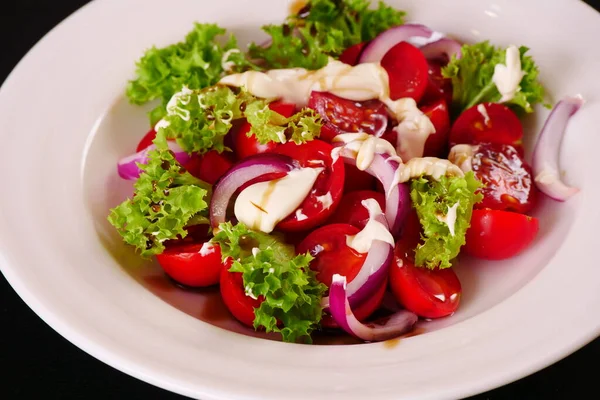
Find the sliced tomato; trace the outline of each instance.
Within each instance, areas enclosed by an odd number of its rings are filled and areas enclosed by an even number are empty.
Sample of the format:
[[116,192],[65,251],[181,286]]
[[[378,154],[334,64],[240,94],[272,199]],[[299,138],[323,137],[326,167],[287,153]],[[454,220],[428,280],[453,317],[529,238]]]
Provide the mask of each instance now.
[[387,111],[385,106],[380,100],[371,100],[359,102],[344,99],[327,92],[319,92],[313,91],[308,102],[308,107],[320,114],[324,121],[321,131],[320,139],[330,143],[337,134],[352,132],[364,132],[375,135],[379,135],[385,131],[388,121]]
[[[317,272],[317,279],[329,287],[331,285],[333,274],[339,274],[345,276],[348,282],[352,281],[358,274],[366,258],[366,254],[359,253],[346,245],[346,236],[358,234],[359,229],[349,224],[330,224],[317,229],[310,233],[296,248],[299,254],[310,253],[315,259],[311,261],[310,268]],[[365,320],[380,306],[387,285],[383,285],[373,296],[354,310],[358,320]],[[326,327],[337,327],[331,316],[323,316],[322,325]]]
[[448,135],[450,128],[450,121],[449,112],[446,101],[441,98],[437,100],[421,107],[421,111],[428,116],[435,128],[435,132],[429,135],[425,144],[424,151],[424,157],[443,157],[447,151]]
[[452,269],[428,269],[424,267],[416,267],[414,263],[414,252],[420,240],[420,227],[417,215],[413,212],[409,216],[401,237],[396,245],[394,253],[394,261],[390,268],[390,287],[397,301],[407,309],[424,318],[438,318],[450,315],[455,312],[459,305],[462,289],[458,278]]
[[340,55],[339,60],[344,63],[354,66],[358,64],[361,53],[364,47],[366,46],[367,42],[363,42],[352,46],[348,48]]
[[466,242],[464,249],[466,253],[479,258],[491,260],[500,260],[512,257],[520,253],[532,244],[539,230],[539,222],[536,218],[517,213],[498,210],[479,210],[473,210],[471,225],[466,234]]
[[450,145],[463,144],[493,143],[506,144],[515,146],[518,150],[522,150],[522,145],[523,129],[521,123],[515,113],[505,106],[497,103],[483,103],[468,109],[461,114],[454,123],[451,129],[449,137]]
[[369,190],[373,189],[376,179],[370,174],[364,171],[359,170],[355,165],[345,164],[345,172],[344,193],[359,190]]
[[246,295],[244,288],[242,273],[229,271],[232,262],[228,262],[221,271],[220,278],[220,291],[223,301],[233,316],[244,325],[252,327],[255,318],[254,309],[259,307],[264,300],[261,295],[256,299]]
[[230,153],[219,153],[214,150],[212,150],[200,156],[197,155],[192,157],[184,166],[191,174],[204,181],[211,184],[214,184],[233,166],[234,162],[233,158]]
[[513,146],[498,144],[481,144],[476,146],[471,163],[474,174],[484,185],[480,192],[484,195],[483,201],[475,205],[478,208],[486,208],[527,213],[535,206],[537,194],[532,175],[531,168]]
[[[234,145],[235,153],[238,159],[239,160],[253,155],[272,151],[278,144],[274,142],[270,142],[265,144],[261,144],[254,135],[249,136],[247,135],[251,128],[250,124],[244,120],[240,128],[234,134]],[[291,117],[295,113],[296,107],[294,104],[280,101],[276,101],[269,104],[269,108],[287,118]]]
[[340,158],[333,162],[331,157],[332,145],[317,139],[299,145],[290,142],[277,146],[275,153],[287,155],[299,162],[302,167],[325,168],[319,175],[311,191],[298,208],[306,218],[299,220],[297,214],[293,213],[278,224],[277,229],[284,231],[304,231],[315,227],[326,221],[336,209],[342,197],[345,177],[344,161]]
[[156,137],[157,132],[152,128],[147,132],[137,145],[136,152],[140,152],[148,147],[153,144],[153,141]]
[[219,283],[220,274],[223,267],[221,256],[220,246],[206,243],[190,244],[178,245],[167,248],[163,253],[156,256],[157,260],[167,275],[176,281],[184,285],[192,287],[204,287],[214,285]]
[[385,211],[385,194],[371,190],[363,190],[361,191],[355,191],[347,193],[343,196],[339,206],[329,221],[331,223],[338,223],[349,224],[361,229],[365,226],[369,219],[369,214],[367,209],[361,204],[363,200],[370,199],[375,199],[379,204],[382,210]]
[[428,64],[428,82],[426,90],[421,102],[424,103],[428,103],[436,101],[440,99],[444,99],[448,105],[452,103],[452,86],[451,79],[442,77],[442,66],[439,62],[429,61]]
[[410,97],[419,102],[425,93],[428,84],[429,76],[429,67],[426,59],[419,49],[412,45],[406,42],[400,42],[390,49],[384,56],[381,61],[381,65],[387,72],[389,77],[390,95],[390,99],[395,100],[401,98]]

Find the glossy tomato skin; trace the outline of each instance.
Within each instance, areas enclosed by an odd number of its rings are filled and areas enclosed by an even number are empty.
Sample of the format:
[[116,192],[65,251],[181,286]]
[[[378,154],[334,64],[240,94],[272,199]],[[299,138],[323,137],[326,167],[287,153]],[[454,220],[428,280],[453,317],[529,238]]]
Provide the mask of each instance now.
[[348,164],[344,164],[345,172],[344,193],[360,190],[370,190],[375,187],[376,179],[370,174],[364,171],[359,170],[356,166]]
[[136,152],[139,152],[143,150],[153,144],[153,140],[155,139],[157,132],[152,128],[147,132],[137,145]]
[[389,79],[390,99],[395,100],[407,97],[411,97],[418,103],[424,95],[427,88],[429,77],[429,66],[426,59],[419,49],[405,41],[397,44],[388,51],[381,60],[381,65],[388,73]]
[[[234,143],[235,153],[238,160],[243,159],[252,155],[259,154],[272,151],[278,144],[274,142],[270,142],[265,144],[260,144],[254,135],[248,136],[247,133],[251,130],[251,126],[248,122],[244,122],[240,128],[234,135]],[[279,101],[274,102],[269,104],[269,108],[287,118],[291,117],[295,112],[296,106],[291,103],[287,103]]]
[[450,129],[450,121],[449,110],[446,101],[443,99],[439,99],[421,107],[421,111],[428,116],[435,128],[435,132],[429,135],[425,144],[424,151],[424,157],[442,157],[447,153],[448,136]]
[[321,130],[320,139],[330,143],[334,137],[342,133],[355,132],[364,132],[374,135],[381,135],[386,129],[388,122],[387,110],[384,104],[378,100],[371,100],[359,102],[344,99],[328,92],[321,92],[313,91],[308,102],[308,107],[314,110],[321,115],[324,124]]
[[385,196],[383,193],[371,190],[360,190],[346,193],[342,198],[340,204],[330,219],[328,223],[336,223],[349,224],[361,229],[365,226],[369,219],[369,214],[367,209],[361,204],[363,200],[370,199],[375,199],[379,204],[382,210],[385,211]]
[[428,82],[426,90],[421,102],[425,104],[439,100],[444,99],[447,105],[452,103],[452,86],[451,79],[442,77],[442,64],[435,61],[428,61]]
[[339,157],[334,163],[331,157],[332,145],[320,140],[316,139],[299,145],[289,142],[278,146],[274,151],[275,153],[287,155],[299,162],[302,167],[325,168],[319,175],[311,191],[298,208],[307,218],[299,221],[295,212],[286,218],[277,225],[277,229],[283,231],[305,231],[313,228],[323,223],[333,214],[341,199],[343,192],[345,176],[345,170],[343,160]]
[[394,252],[394,260],[390,268],[390,287],[397,301],[407,309],[424,318],[440,318],[450,315],[455,312],[459,305],[462,292],[460,282],[454,271],[450,268],[446,269],[428,269],[424,267],[415,267],[414,262],[414,251],[419,242],[420,227],[416,213],[412,212],[409,216],[401,238],[397,243]]
[[452,126],[449,137],[450,147],[459,144],[468,144],[493,143],[513,145],[518,149],[522,148],[523,129],[521,123],[515,113],[505,106],[497,103],[483,103],[465,110],[457,119]]
[[222,269],[220,276],[220,290],[223,301],[231,313],[238,321],[247,326],[252,327],[255,318],[254,309],[259,307],[264,300],[261,295],[257,300],[245,295],[242,273],[228,271],[231,266],[231,260]]
[[354,66],[359,63],[359,59],[362,51],[368,42],[362,42],[364,43],[359,43],[348,48],[340,55],[339,60],[340,61],[349,65]]
[[233,166],[234,162],[232,155],[226,152],[220,153],[212,149],[203,155],[194,155],[184,166],[192,175],[210,184],[214,184]]
[[167,275],[176,281],[184,285],[191,287],[205,287],[214,285],[219,283],[220,274],[223,267],[220,248],[218,245],[204,244],[195,243],[175,246],[167,248],[163,253],[156,256],[157,260]]
[[473,210],[471,225],[466,234],[466,243],[463,249],[466,253],[479,258],[490,260],[500,260],[510,258],[520,253],[532,244],[539,230],[539,223],[537,218],[532,217],[517,213],[498,210]]
[[471,163],[474,174],[485,186],[480,189],[484,197],[483,201],[476,204],[476,208],[487,208],[527,213],[533,208],[536,202],[537,192],[534,182],[531,168],[513,146],[498,144],[481,144],[474,147],[474,151]]

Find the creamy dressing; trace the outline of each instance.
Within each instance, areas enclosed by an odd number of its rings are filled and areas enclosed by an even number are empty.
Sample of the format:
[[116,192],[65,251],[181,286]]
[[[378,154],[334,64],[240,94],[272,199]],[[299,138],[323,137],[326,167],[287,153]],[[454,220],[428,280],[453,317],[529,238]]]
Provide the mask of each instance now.
[[235,201],[234,212],[237,219],[252,229],[268,233],[272,232],[277,224],[295,211],[309,194],[318,176],[324,170],[320,168],[302,168],[288,172],[286,176],[279,179],[254,184],[243,190]]
[[490,118],[486,108],[484,104],[479,104],[476,109],[484,118],[484,124],[487,126],[489,126]]
[[472,161],[474,153],[478,150],[478,146],[474,146],[466,144],[460,144],[452,147],[450,151],[448,156],[448,160],[452,163],[458,166],[464,173],[472,171]]
[[260,249],[256,247],[253,247],[252,250],[252,254],[255,258],[260,252]]
[[505,64],[496,64],[492,80],[495,85],[502,96],[500,100],[501,103],[512,100],[516,94],[520,89],[520,83],[525,73],[525,72],[521,70],[521,58],[519,49],[516,46],[512,45],[506,49],[506,59]]
[[363,229],[355,235],[350,235],[346,236],[346,245],[360,253],[367,253],[371,247],[373,240],[379,240],[388,243],[393,247],[395,244],[394,239],[387,227],[377,220],[377,217],[384,215],[378,203],[375,199],[364,199],[361,203],[369,212],[369,220]]
[[[362,132],[357,133],[346,133],[338,135],[333,138],[332,142],[337,143],[341,142],[345,144],[343,147],[351,152],[356,161],[356,165],[359,170],[363,171],[369,168],[376,154],[387,154],[393,157],[397,157],[396,151],[393,145],[386,140]],[[332,151],[332,160],[335,156],[336,160],[339,156],[339,155],[340,150]]]
[[215,252],[215,245],[210,242],[204,242],[198,253],[202,256],[206,256]]
[[308,218],[304,213],[303,215],[302,209],[297,209],[295,215],[297,221],[302,221],[307,219]]
[[464,176],[463,171],[457,166],[452,163],[448,160],[431,157],[427,157],[423,158],[415,158],[409,161],[405,164],[401,164],[396,171],[394,175],[393,185],[407,182],[411,179],[426,175],[438,181],[443,175],[456,176]]
[[[180,92],[175,93],[171,98],[167,104],[166,109],[168,116],[176,115],[185,121],[189,121],[190,117],[190,111],[183,108],[179,105],[188,105],[192,98],[193,91],[184,85]],[[163,118],[154,126],[156,131],[167,127],[171,124]]]
[[294,103],[301,107],[306,106],[312,91],[323,91],[331,93],[342,98],[354,101],[363,101],[377,99],[385,104],[392,115],[399,123],[396,129],[398,133],[398,147],[400,156],[406,160],[415,157],[422,156],[425,142],[430,134],[435,132],[435,128],[428,117],[418,109],[416,102],[411,98],[405,98],[392,101],[389,96],[389,78],[386,70],[378,63],[365,63],[352,66],[330,58],[328,64],[319,70],[311,71],[301,68],[277,69],[264,72],[252,71],[229,75],[222,78],[219,83],[239,87],[244,86],[251,94],[263,98],[281,98],[286,101]]
[[236,48],[232,48],[224,53],[221,60],[221,65],[223,70],[227,72],[231,71],[231,69],[235,66],[235,62],[229,61],[229,57],[233,54],[236,53],[240,53],[240,50]]
[[254,295],[254,294],[251,287],[250,286],[246,286],[245,289],[245,294],[246,296],[251,298],[255,300],[259,299]]
[[321,203],[323,209],[330,209],[333,204],[333,200],[330,192],[328,192],[324,195],[320,196],[316,196],[315,198],[317,202]]
[[457,210],[459,205],[459,201],[453,205],[454,206],[449,207],[446,215],[437,215],[437,219],[441,222],[445,223],[447,225],[450,232],[451,236],[455,236],[455,226],[457,218]]

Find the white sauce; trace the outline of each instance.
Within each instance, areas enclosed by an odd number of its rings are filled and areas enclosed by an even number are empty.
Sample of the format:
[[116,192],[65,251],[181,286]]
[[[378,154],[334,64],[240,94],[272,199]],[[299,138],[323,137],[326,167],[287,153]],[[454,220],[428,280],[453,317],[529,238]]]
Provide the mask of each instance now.
[[512,100],[516,94],[520,89],[520,83],[525,73],[525,72],[521,70],[521,59],[519,50],[516,46],[512,45],[506,49],[506,64],[496,64],[492,80],[495,85],[502,96],[500,102],[506,102]]
[[229,57],[233,54],[236,53],[240,53],[240,50],[236,48],[232,48],[224,53],[221,60],[221,65],[224,71],[228,72],[235,66],[235,62],[229,61]]
[[204,242],[198,253],[202,256],[206,256],[215,252],[215,245],[210,242]]
[[252,299],[257,300],[258,298],[254,295],[251,287],[250,286],[246,286],[245,289],[245,295],[252,298]]
[[393,246],[395,245],[394,239],[387,227],[377,220],[377,217],[383,216],[383,214],[378,202],[374,199],[365,199],[361,203],[369,212],[369,220],[363,229],[355,235],[346,237],[346,242],[347,246],[352,248],[360,253],[367,253],[371,247],[373,240],[380,240],[388,243]]
[[234,212],[237,219],[252,229],[268,233],[272,232],[276,225],[282,220],[294,212],[310,192],[318,176],[323,170],[322,168],[302,168],[289,172],[286,176],[276,180],[257,183],[248,187],[242,191],[236,200],[234,208]]
[[489,126],[490,118],[486,108],[484,104],[479,104],[476,109],[484,118],[484,124],[487,126]]
[[260,249],[256,247],[253,247],[252,250],[252,254],[255,258],[260,252]]
[[400,156],[407,160],[422,155],[425,142],[427,137],[436,130],[428,117],[419,110],[415,101],[410,98],[405,98],[394,101],[389,98],[389,78],[385,69],[378,63],[365,63],[351,66],[330,58],[327,66],[315,71],[310,71],[300,68],[270,70],[266,72],[249,71],[239,74],[234,74],[223,77],[219,83],[239,87],[244,86],[253,95],[263,98],[280,98],[296,104],[301,107],[306,106],[312,91],[325,91],[346,99],[354,101],[364,101],[374,99],[379,99],[388,107],[389,111],[399,123],[397,130]]
[[[192,98],[193,91],[184,85],[180,92],[175,93],[171,98],[167,104],[166,109],[168,116],[176,115],[187,122],[190,118],[190,111],[183,108],[179,105],[188,105]],[[167,127],[171,124],[163,118],[154,126],[156,131]]]
[[[387,154],[393,157],[397,157],[396,151],[393,145],[386,140],[361,132],[358,133],[346,133],[338,135],[332,140],[333,143],[340,142],[344,142],[344,148],[350,151],[355,159],[357,168],[362,171],[366,170],[371,164],[376,154]],[[335,156],[332,150],[332,159],[336,156],[339,157],[339,150],[337,150]]]
[[452,163],[448,160],[431,157],[427,157],[423,158],[415,158],[409,161],[405,164],[401,164],[396,171],[394,176],[393,185],[406,182],[411,179],[426,175],[431,176],[433,179],[438,180],[444,175],[457,176],[464,176],[463,171],[457,166]]
[[472,171],[472,161],[474,153],[478,150],[478,146],[474,146],[466,144],[460,144],[452,147],[449,153],[448,160],[452,163],[458,166],[464,173]]
[[333,200],[330,192],[327,192],[325,195],[321,196],[316,196],[315,198],[318,202],[322,204],[323,209],[329,209],[333,204]]
[[308,218],[304,213],[303,215],[302,209],[297,209],[295,214],[297,222],[298,221],[302,221],[307,219]]
[[446,215],[442,216],[438,215],[437,218],[439,221],[444,223],[447,225],[450,232],[451,236],[455,236],[455,225],[457,218],[457,209],[459,205],[459,201],[453,205],[453,206],[449,207]]

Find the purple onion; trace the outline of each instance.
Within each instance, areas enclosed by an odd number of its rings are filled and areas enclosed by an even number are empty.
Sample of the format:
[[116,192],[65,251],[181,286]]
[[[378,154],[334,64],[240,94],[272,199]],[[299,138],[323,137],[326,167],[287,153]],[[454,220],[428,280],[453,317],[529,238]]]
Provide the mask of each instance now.
[[[117,170],[120,177],[127,180],[134,180],[138,178],[142,172],[138,164],[146,164],[148,161],[148,153],[157,147],[153,144],[139,152],[123,158],[117,162]],[[177,161],[181,164],[183,164],[190,160],[190,156],[184,151],[181,148],[175,141],[166,141],[169,148],[174,154]]]
[[553,109],[546,121],[537,140],[534,150],[532,168],[536,186],[544,193],[550,197],[558,201],[565,201],[578,192],[579,189],[571,187],[562,182],[559,170],[558,161],[561,142],[568,123],[570,119],[580,108],[584,104],[584,100],[580,97],[568,97],[558,102],[558,103]]
[[402,335],[410,331],[414,326],[418,319],[417,315],[407,310],[401,310],[379,322],[382,323],[373,322],[364,324],[357,320],[352,311],[348,298],[346,282],[346,277],[335,273],[329,290],[330,304],[329,311],[337,324],[348,333],[358,338],[369,342],[382,341],[394,338]]
[[419,48],[428,61],[440,61],[446,64],[452,59],[452,56],[456,56],[457,60],[461,58],[461,44],[458,42],[452,39],[444,37],[434,42],[425,45]]
[[434,33],[431,29],[423,25],[417,24],[406,24],[399,26],[390,28],[380,34],[368,44],[364,48],[359,59],[359,63],[366,63],[379,62],[389,50],[397,44],[403,41],[407,41],[412,38],[418,37],[426,39],[431,38]]

